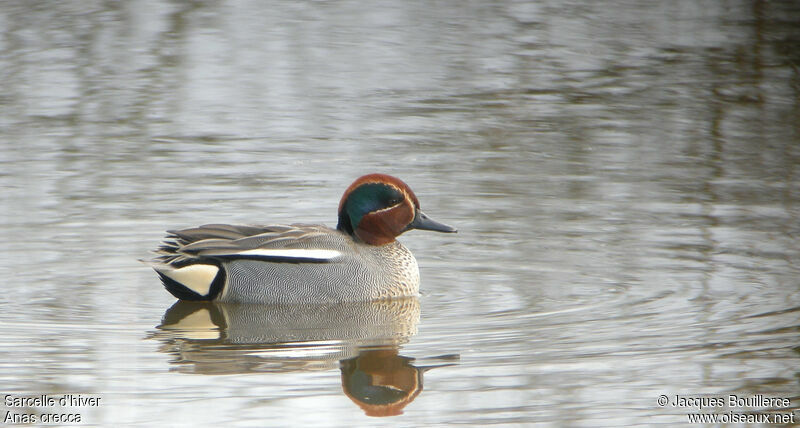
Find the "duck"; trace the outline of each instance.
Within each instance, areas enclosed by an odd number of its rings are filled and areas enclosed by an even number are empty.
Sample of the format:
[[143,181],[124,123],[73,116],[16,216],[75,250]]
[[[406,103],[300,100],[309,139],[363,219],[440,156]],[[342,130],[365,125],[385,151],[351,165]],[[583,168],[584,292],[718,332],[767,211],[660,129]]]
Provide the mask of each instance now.
[[180,300],[270,304],[310,304],[382,300],[419,295],[420,276],[417,261],[411,252],[395,238],[412,229],[451,233],[457,232],[456,228],[434,220],[421,211],[419,200],[409,186],[398,178],[386,174],[374,173],[359,177],[345,190],[338,207],[338,222],[335,229],[322,225],[301,223],[264,225],[207,224],[196,227],[169,231],[156,251],[157,257],[150,262],[167,291]]

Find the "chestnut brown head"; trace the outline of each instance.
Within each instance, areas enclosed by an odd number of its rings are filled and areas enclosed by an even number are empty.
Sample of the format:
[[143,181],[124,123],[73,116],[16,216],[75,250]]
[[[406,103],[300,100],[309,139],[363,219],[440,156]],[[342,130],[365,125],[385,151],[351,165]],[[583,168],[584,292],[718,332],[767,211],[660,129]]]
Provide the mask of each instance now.
[[435,221],[426,216],[419,208],[419,201],[411,189],[398,178],[383,174],[369,174],[356,179],[346,190],[339,204],[339,215],[337,229],[349,234],[359,241],[372,245],[382,245],[393,242],[397,236],[410,229],[429,230],[448,233],[457,232],[455,228]]

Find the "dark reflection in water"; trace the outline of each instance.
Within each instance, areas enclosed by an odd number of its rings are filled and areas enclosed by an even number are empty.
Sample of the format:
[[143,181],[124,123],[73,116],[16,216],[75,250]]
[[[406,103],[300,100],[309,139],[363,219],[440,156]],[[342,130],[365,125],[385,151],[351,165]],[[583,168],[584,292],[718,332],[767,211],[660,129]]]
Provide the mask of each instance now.
[[[381,302],[362,302],[331,305],[271,305],[177,302],[166,311],[154,337],[163,342],[162,351],[176,356],[171,362],[179,372],[206,374],[239,374],[330,369],[337,364],[340,368],[343,392],[369,416],[396,416],[423,391],[423,371],[449,364],[420,367],[413,364],[415,359],[399,355],[400,346],[416,334],[419,317],[419,302],[415,297]],[[457,354],[425,359],[447,361],[458,359]]]

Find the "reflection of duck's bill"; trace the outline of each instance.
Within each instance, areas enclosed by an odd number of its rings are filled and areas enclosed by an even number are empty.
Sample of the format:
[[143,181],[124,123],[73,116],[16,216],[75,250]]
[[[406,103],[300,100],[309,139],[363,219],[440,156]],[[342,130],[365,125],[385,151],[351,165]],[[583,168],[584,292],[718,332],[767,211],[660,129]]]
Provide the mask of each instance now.
[[457,365],[460,360],[460,354],[443,354],[443,355],[424,357],[415,360],[415,362],[421,362],[430,363],[423,366],[416,366],[417,369],[426,372],[432,369],[436,368],[453,366]]

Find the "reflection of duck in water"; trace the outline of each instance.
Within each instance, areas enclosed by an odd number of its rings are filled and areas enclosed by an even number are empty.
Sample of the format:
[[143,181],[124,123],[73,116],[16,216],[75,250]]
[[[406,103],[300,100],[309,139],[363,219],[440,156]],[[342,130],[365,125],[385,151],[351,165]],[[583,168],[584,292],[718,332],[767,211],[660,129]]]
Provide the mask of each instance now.
[[419,273],[416,260],[409,250],[394,239],[411,228],[454,233],[456,229],[428,218],[420,209],[419,201],[410,188],[397,178],[382,174],[371,174],[359,178],[347,188],[340,202],[336,229],[318,225],[280,225],[262,226],[210,225],[170,232],[158,251],[160,255],[152,264],[168,291],[180,299],[227,302],[277,304],[323,303],[372,300],[419,295]]
[[163,352],[177,356],[172,362],[176,370],[194,373],[215,374],[325,370],[340,367],[344,392],[370,416],[396,415],[422,391],[422,372],[433,367],[417,367],[412,364],[413,359],[399,355],[400,346],[416,333],[420,314],[418,299],[413,297],[386,301],[345,303],[326,305],[268,305],[177,302],[166,312],[155,336],[164,343]]
[[158,336],[169,342],[169,352],[178,354],[179,360],[190,365],[182,364],[179,369],[205,373],[232,373],[260,371],[289,371],[315,368],[330,369],[338,367],[338,360],[356,357],[361,347],[397,347],[416,334],[420,311],[418,298],[407,298],[386,301],[368,302],[353,302],[323,305],[277,305],[233,304],[177,301],[164,315]]

